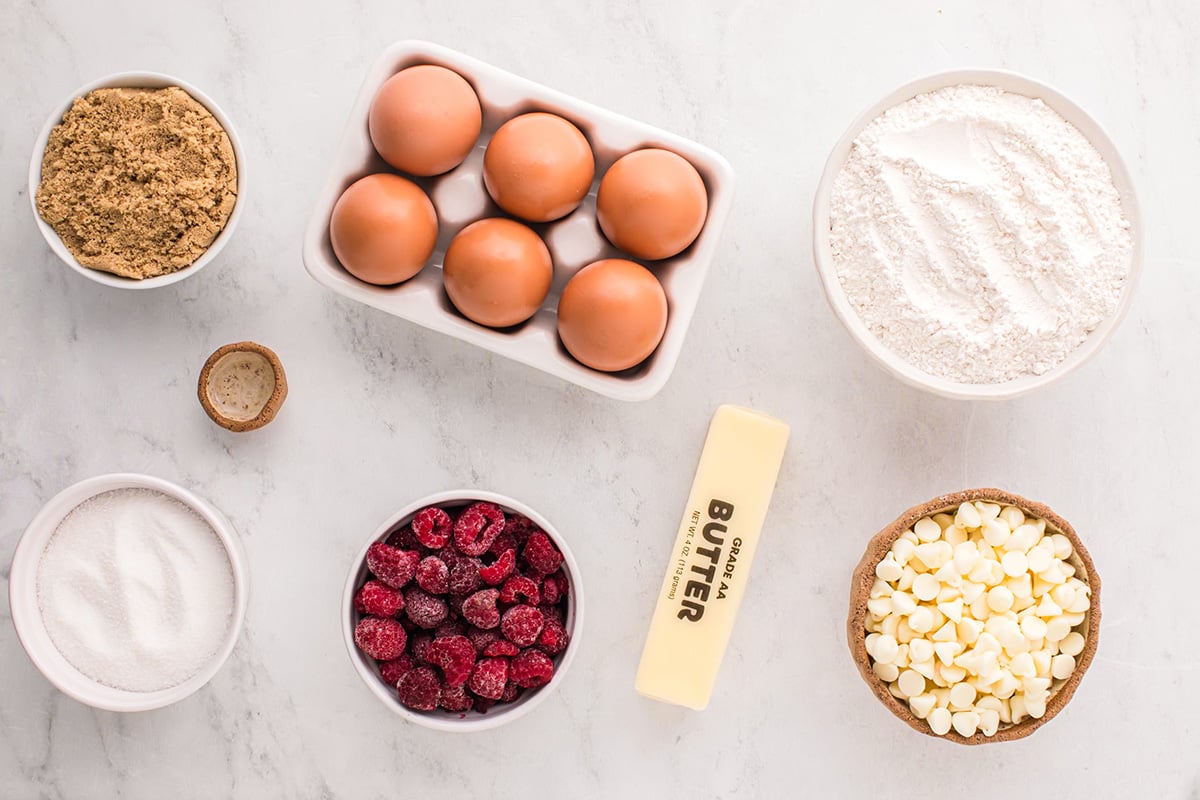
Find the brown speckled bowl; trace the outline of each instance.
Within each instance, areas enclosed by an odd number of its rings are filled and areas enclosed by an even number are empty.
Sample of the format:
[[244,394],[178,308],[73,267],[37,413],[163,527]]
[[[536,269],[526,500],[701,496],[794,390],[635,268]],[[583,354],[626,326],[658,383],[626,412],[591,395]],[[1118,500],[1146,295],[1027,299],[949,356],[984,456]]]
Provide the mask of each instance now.
[[[272,421],[287,397],[288,385],[283,366],[274,351],[251,340],[224,345],[209,356],[200,373],[197,389],[198,398],[206,414],[218,425],[232,432],[244,432],[259,429]],[[235,405],[222,391],[237,393],[239,389],[243,392],[235,399],[247,401],[240,406]],[[247,380],[260,381],[264,384],[255,388],[242,382]],[[229,359],[241,359],[244,372],[239,372],[235,363]]]
[[[1045,505],[999,489],[979,488],[943,495],[909,509],[873,537],[854,571],[851,583],[847,636],[850,651],[862,677],[875,695],[893,714],[920,733],[964,745],[974,745],[1016,740],[1028,736],[1055,716],[1070,700],[1093,659],[1098,642],[1101,616],[1100,597],[1100,580],[1090,556],[1072,526]],[[874,674],[865,644],[865,619],[870,592],[875,580],[874,566],[884,557],[898,537],[922,518],[957,508],[960,504],[979,500],[1018,507],[1027,515],[1046,519],[1047,532],[1061,533],[1071,541],[1074,553],[1068,561],[1077,569],[1076,577],[1087,582],[1091,590],[1090,607],[1084,622],[1078,629],[1085,638],[1084,648],[1076,659],[1076,669],[1063,685],[1052,694],[1046,704],[1046,711],[1041,719],[1027,718],[1016,724],[1003,725],[991,738],[980,733],[964,738],[952,729],[942,737],[933,733],[926,722],[914,716],[908,706],[893,696],[885,683]]]

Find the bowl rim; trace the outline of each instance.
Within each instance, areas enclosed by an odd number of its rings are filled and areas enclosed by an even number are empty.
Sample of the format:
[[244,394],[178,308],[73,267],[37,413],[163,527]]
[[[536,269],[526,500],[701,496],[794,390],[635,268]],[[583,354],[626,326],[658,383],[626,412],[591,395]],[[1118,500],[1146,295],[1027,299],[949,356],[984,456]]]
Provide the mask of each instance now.
[[[37,137],[30,161],[28,176],[28,193],[35,223],[52,251],[72,270],[97,283],[114,288],[138,290],[158,288],[178,282],[198,272],[215,258],[231,238],[244,207],[246,160],[244,151],[232,121],[214,100],[191,83],[168,74],[154,71],[123,71],[109,74],[83,85],[54,107]],[[74,257],[51,226],[42,219],[37,208],[37,192],[41,179],[42,163],[50,135],[77,98],[101,88],[164,88],[177,85],[209,111],[226,132],[233,150],[237,172],[237,196],[228,220],[208,248],[192,264],[168,274],[137,280],[82,266]]]
[[[1001,489],[985,487],[944,494],[909,508],[870,539],[852,575],[846,629],[848,647],[860,675],[874,694],[893,714],[919,733],[963,745],[980,745],[1015,740],[1027,737],[1055,717],[1069,702],[1093,661],[1099,640],[1101,618],[1101,581],[1090,554],[1071,524],[1044,504]],[[1044,519],[1048,530],[1068,536],[1073,548],[1071,562],[1081,570],[1090,590],[1090,606],[1083,624],[1085,643],[1072,674],[1047,700],[1045,713],[1039,720],[1029,717],[1016,724],[1001,728],[991,738],[979,732],[970,737],[963,737],[952,729],[945,735],[934,734],[926,722],[915,717],[909,708],[890,693],[886,684],[873,673],[865,644],[866,635],[865,622],[867,600],[876,577],[873,570],[897,538],[923,517],[946,511],[963,503],[981,501],[1015,506],[1027,514]]]
[[[578,563],[560,532],[543,516],[522,502],[503,494],[473,489],[457,489],[434,493],[408,503],[380,524],[351,561],[343,593],[340,613],[343,639],[350,662],[365,685],[385,706],[406,720],[433,730],[457,733],[479,732],[496,728],[517,720],[534,710],[561,684],[578,650],[584,623],[584,595]],[[359,585],[369,547],[376,542],[383,541],[400,525],[426,507],[473,502],[490,502],[527,517],[539,526],[558,547],[564,558],[564,570],[570,583],[567,625],[569,636],[568,646],[558,658],[551,682],[525,695],[519,702],[495,707],[486,714],[477,714],[463,718],[416,711],[406,708],[380,679],[369,657],[359,651],[354,642],[354,616],[353,599]]]
[[[1128,313],[1143,268],[1144,254],[1143,228],[1135,184],[1126,163],[1107,131],[1084,109],[1053,86],[1014,71],[985,68],[966,68],[931,73],[904,83],[864,109],[845,130],[829,154],[815,193],[812,213],[813,229],[813,259],[826,300],[843,327],[872,360],[906,384],[951,399],[1005,400],[1021,396],[1055,382],[1079,368],[1101,350]],[[872,334],[851,306],[838,279],[829,240],[830,199],[834,181],[841,170],[854,141],[864,128],[883,112],[918,95],[950,86],[966,84],[990,86],[1041,100],[1083,134],[1108,165],[1130,228],[1133,244],[1128,273],[1115,311],[1088,334],[1087,338],[1060,363],[1041,375],[1025,374],[1001,384],[967,384],[926,373],[894,353]]]
[[[18,541],[11,561],[9,595],[12,622],[23,648],[40,673],[61,692],[90,707],[117,712],[137,712],[161,708],[183,700],[207,684],[222,667],[232,652],[240,636],[248,603],[249,587],[245,553],[235,529],[226,517],[207,501],[191,491],[164,479],[140,473],[109,473],[88,478],[64,488],[45,503],[26,527]],[[174,686],[150,692],[128,691],[101,684],[74,667],[55,647],[46,630],[37,604],[36,587],[37,568],[48,541],[65,516],[87,500],[106,492],[125,488],[142,488],[157,491],[183,503],[200,515],[219,539],[230,562],[234,595],[232,618],[221,644],[208,663],[190,678]]]

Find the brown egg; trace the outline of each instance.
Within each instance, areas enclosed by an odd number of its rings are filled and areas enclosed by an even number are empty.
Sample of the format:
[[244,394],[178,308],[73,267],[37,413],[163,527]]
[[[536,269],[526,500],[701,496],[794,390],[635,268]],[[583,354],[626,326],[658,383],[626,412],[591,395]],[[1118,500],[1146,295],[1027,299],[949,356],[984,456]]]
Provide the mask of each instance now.
[[655,350],[664,335],[668,314],[667,300],[662,285],[650,271],[635,262],[622,259],[604,259],[584,267],[567,284],[558,305],[558,332],[565,347],[577,360],[594,369],[609,372],[624,370],[639,364]]
[[587,140],[575,125],[554,114],[537,112],[521,115],[509,120],[496,131],[486,149],[484,161],[484,183],[491,197],[505,211],[532,222],[545,222],[561,218],[575,209],[587,194],[594,176],[594,158]]
[[407,280],[419,272],[430,258],[436,244],[438,225],[436,212],[431,201],[417,185],[398,175],[385,173],[369,175],[349,186],[335,204],[330,221],[330,239],[336,256],[348,272],[363,281],[379,285],[389,285]]
[[457,73],[443,67],[432,65],[420,65],[404,69],[385,81],[376,94],[369,111],[369,132],[376,150],[393,167],[413,175],[426,176],[442,174],[459,165],[472,150],[480,134],[482,117],[479,100],[471,85]]
[[472,223],[455,236],[446,252],[443,270],[444,286],[453,304],[463,315],[480,324],[497,328],[515,325],[528,319],[539,309],[549,292],[553,275],[552,259],[546,246],[538,235],[525,225],[505,218],[489,218]]
[[686,249],[698,237],[706,218],[708,201],[704,182],[696,170],[687,160],[672,152],[659,149],[644,149],[627,154],[616,161],[601,180],[597,196],[597,217],[604,234],[614,245],[636,257],[652,260],[668,258]]

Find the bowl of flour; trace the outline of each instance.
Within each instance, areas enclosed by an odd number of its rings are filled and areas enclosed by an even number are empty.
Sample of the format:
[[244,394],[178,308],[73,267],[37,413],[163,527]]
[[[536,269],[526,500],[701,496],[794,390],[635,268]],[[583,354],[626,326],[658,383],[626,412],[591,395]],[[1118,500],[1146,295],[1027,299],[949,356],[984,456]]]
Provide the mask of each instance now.
[[1075,370],[1102,347],[1128,310],[1141,267],[1142,250],[1137,199],[1128,170],[1108,135],[1081,107],[1050,87],[1017,74],[987,70],[961,70],[924,77],[896,89],[860,115],[837,143],[827,162],[814,202],[814,258],[826,296],[836,316],[870,356],[906,383],[955,399],[1006,399],[1040,388]]
[[10,608],[18,637],[34,664],[52,684],[71,697],[90,706],[113,711],[145,711],[178,702],[203,687],[223,665],[237,641],[246,609],[248,586],[243,550],[231,523],[207,501],[173,483],[147,475],[113,474],[90,478],[66,488],[47,503],[25,529],[14,554],[10,574]]

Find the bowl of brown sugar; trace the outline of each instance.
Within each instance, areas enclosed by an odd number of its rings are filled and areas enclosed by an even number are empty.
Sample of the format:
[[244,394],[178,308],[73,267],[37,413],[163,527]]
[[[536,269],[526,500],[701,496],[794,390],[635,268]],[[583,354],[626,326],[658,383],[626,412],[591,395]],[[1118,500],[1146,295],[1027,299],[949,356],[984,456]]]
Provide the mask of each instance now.
[[243,205],[244,155],[231,122],[217,104],[193,86],[172,76],[150,72],[126,72],[110,75],[80,88],[54,110],[39,136],[29,167],[29,192],[36,222],[51,249],[73,270],[98,283],[119,288],[140,289],[169,285],[195,273],[215,258],[231,237]]

